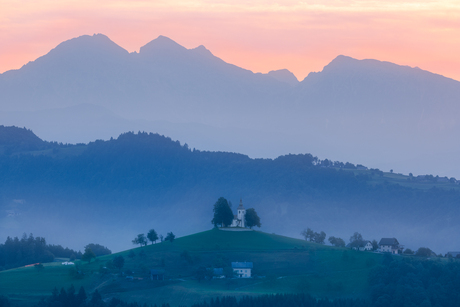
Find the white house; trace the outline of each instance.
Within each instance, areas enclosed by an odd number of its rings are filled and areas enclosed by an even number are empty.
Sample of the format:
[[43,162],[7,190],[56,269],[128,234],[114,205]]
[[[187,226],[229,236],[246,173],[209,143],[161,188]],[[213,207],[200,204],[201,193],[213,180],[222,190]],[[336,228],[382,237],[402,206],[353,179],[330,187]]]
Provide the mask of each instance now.
[[373,246],[371,242],[369,241],[361,241],[361,244],[359,244],[358,249],[360,251],[371,251],[373,248]]
[[251,278],[251,272],[253,267],[253,263],[251,262],[231,262],[232,268],[238,277],[239,278]]
[[246,211],[244,207],[243,206],[242,199],[240,199],[240,203],[237,209],[237,215],[234,215],[234,218],[230,227],[245,227],[245,217]]
[[402,252],[403,248],[403,246],[399,244],[398,240],[395,238],[382,238],[379,243],[379,247],[381,252],[388,252],[394,254],[399,254]]
[[348,244],[347,245],[346,247],[356,250],[363,251],[371,251],[373,248],[373,246],[371,242],[366,240],[357,240],[353,242]]

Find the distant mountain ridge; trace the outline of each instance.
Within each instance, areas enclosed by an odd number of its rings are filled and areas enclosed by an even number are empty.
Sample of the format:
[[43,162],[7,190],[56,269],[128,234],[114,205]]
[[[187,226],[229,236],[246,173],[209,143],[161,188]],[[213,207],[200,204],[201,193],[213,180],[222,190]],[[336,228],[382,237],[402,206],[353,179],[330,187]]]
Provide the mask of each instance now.
[[0,75],[1,108],[0,124],[30,127],[46,139],[65,143],[88,142],[97,138],[108,139],[126,131],[155,131],[186,142],[193,147],[205,150],[223,150],[245,152],[254,157],[275,157],[287,152],[296,153],[315,151],[319,156],[351,161],[385,169],[393,168],[398,172],[423,174],[430,173],[460,177],[460,146],[456,140],[460,125],[460,82],[419,69],[375,60],[358,60],[345,56],[338,56],[320,72],[311,73],[300,83],[289,71],[281,69],[264,74],[255,73],[228,63],[215,56],[203,46],[189,50],[163,35],[140,48],[139,52],[130,53],[102,34],[90,36],[86,35],[62,43],[45,55],[15,71],[9,71]]

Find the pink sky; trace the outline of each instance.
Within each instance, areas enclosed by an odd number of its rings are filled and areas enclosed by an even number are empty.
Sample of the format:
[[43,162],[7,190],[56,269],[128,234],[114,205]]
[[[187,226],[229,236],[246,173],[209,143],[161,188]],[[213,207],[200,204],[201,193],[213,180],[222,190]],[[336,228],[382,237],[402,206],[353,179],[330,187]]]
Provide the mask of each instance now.
[[160,35],[167,36],[189,49],[203,44],[217,56],[228,62],[253,71],[266,73],[271,70],[287,68],[301,80],[311,71],[319,71],[340,53],[359,59],[372,58],[420,68],[452,78],[460,81],[460,0],[401,1],[337,0],[276,1],[270,0],[247,1],[235,0],[210,1],[200,0],[161,1],[87,0],[72,1],[38,0],[0,0],[0,73],[12,69],[16,69],[48,52],[62,41],[85,34],[103,33],[129,52],[138,51],[140,47]]

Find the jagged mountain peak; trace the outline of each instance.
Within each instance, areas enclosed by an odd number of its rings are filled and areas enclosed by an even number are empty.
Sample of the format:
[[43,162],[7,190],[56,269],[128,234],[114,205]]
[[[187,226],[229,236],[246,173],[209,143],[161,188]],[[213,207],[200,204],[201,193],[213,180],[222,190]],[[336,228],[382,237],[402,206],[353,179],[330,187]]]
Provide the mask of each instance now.
[[426,81],[430,80],[432,82],[442,79],[452,83],[459,82],[452,79],[421,69],[418,67],[412,67],[405,65],[401,65],[386,61],[382,61],[374,59],[364,59],[360,60],[349,56],[339,55],[323,68],[323,70],[319,72],[311,72],[302,82],[319,78],[320,76],[333,75],[343,75],[347,78],[353,77],[357,77],[361,80],[368,80],[370,77],[379,79],[384,77],[395,78],[410,78],[414,80],[420,80],[425,79]]
[[201,45],[193,49],[190,50],[192,50],[196,53],[207,56],[213,56],[212,52],[205,47],[206,46]]
[[293,86],[297,85],[299,82],[295,75],[293,73],[286,69],[281,69],[279,70],[273,70],[267,73],[267,75],[272,77],[281,82],[283,82]]
[[145,45],[140,48],[140,54],[145,54],[154,53],[159,51],[176,52],[182,52],[187,50],[187,49],[168,37],[160,35],[159,37],[151,41]]
[[435,76],[435,74],[423,70],[417,67],[415,68],[405,65],[401,65],[394,63],[386,61],[382,61],[374,59],[363,59],[361,60],[353,58],[349,56],[340,55],[333,59],[330,63],[324,67],[323,72],[326,72],[334,70],[361,71],[365,70],[372,71],[378,70],[382,72],[389,72],[393,73],[402,72],[419,73],[424,72]]
[[110,39],[110,38],[103,34],[96,34],[92,35],[84,35],[65,41],[61,43],[56,47],[50,51],[50,54],[63,53],[61,52],[70,53],[77,53],[81,54],[83,52],[111,53],[117,52],[118,53],[128,54],[128,51],[118,45]]

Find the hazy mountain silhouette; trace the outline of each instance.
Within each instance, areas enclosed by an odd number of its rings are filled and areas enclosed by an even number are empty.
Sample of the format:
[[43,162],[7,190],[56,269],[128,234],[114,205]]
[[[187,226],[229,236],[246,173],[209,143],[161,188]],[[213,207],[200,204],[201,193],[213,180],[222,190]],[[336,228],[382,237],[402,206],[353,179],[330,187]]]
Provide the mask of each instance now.
[[460,177],[460,146],[456,140],[460,115],[460,82],[419,69],[373,60],[357,60],[344,56],[338,56],[320,72],[310,73],[301,83],[287,70],[272,71],[267,74],[255,73],[228,63],[216,57],[203,46],[188,50],[165,36],[161,36],[141,47],[139,52],[129,53],[102,34],[78,37],[62,43],[45,55],[17,70],[6,72],[0,75],[1,107],[0,120],[2,124],[26,126],[40,132],[44,139],[66,142],[88,142],[95,138],[108,138],[128,130],[160,131],[195,147],[210,150],[226,150],[244,152],[254,157],[274,157],[287,153],[316,152],[320,157],[366,164],[373,167],[420,174],[431,173]]
[[280,70],[276,70],[268,72],[267,75],[272,77],[278,80],[279,81],[284,82],[292,86],[294,86],[298,84],[299,82],[298,80],[293,73],[286,69],[282,69]]

